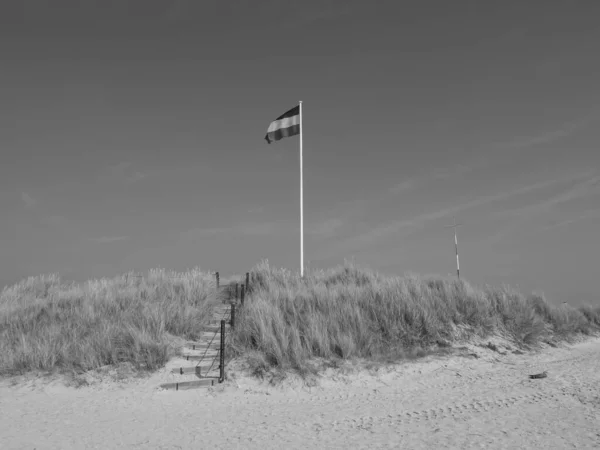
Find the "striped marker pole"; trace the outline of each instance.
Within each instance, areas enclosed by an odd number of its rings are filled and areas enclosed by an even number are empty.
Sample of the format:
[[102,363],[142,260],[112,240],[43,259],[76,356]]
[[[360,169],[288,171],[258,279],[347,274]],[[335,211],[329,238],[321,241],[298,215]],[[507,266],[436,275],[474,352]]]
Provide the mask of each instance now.
[[457,224],[456,222],[456,218],[454,218],[454,224],[449,226],[444,227],[447,228],[453,228],[454,230],[455,250],[456,254],[457,274],[457,278],[460,279],[460,272],[459,257],[458,250],[457,231],[457,227],[463,225],[461,224]]

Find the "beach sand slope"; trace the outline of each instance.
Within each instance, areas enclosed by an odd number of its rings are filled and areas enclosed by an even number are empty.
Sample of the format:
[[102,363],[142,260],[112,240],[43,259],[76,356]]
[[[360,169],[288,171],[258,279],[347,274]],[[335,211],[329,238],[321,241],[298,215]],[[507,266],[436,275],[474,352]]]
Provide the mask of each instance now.
[[[328,369],[316,386],[308,387],[288,380],[276,388],[235,372],[225,384],[209,389],[176,392],[156,390],[156,386],[164,379],[165,373],[159,372],[146,379],[128,382],[102,381],[77,389],[66,387],[58,380],[4,380],[0,385],[0,448],[5,449],[190,449],[194,448],[295,449],[307,448],[344,449],[408,448],[412,449],[475,448],[505,449],[520,448],[541,449],[600,448],[600,339],[520,354],[507,350],[495,351],[475,345],[463,350],[463,355],[432,357],[369,371],[360,369],[352,372]],[[529,375],[547,371],[547,378],[530,379]]]

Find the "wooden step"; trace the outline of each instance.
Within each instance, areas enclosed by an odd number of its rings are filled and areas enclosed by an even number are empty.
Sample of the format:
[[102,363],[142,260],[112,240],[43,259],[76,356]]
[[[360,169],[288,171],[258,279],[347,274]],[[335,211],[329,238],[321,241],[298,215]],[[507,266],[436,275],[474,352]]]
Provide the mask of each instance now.
[[211,325],[220,325],[220,320],[225,320],[227,324],[230,320],[231,315],[227,313],[228,314],[220,315],[215,315],[208,319],[208,323]]
[[219,353],[220,349],[219,342],[215,342],[216,345],[201,347],[195,346],[194,348],[190,347],[185,347],[180,349],[180,354],[186,355],[187,354],[193,355],[202,354],[207,353],[205,354],[210,354]]
[[220,351],[220,346],[212,346],[205,348],[185,348],[181,350],[181,354],[184,358],[187,355],[204,355],[208,356],[217,354],[218,355]]
[[218,384],[219,379],[215,377],[216,378],[208,378],[197,380],[191,381],[187,381],[176,383],[170,383],[162,384],[159,386],[163,389],[172,390],[185,390],[204,387],[209,387]]
[[185,355],[204,355],[202,354],[210,355],[219,354],[220,350],[220,348],[217,344],[217,346],[213,346],[206,348],[198,348],[196,347],[195,349],[189,348],[184,349],[180,352],[185,358]]
[[[212,326],[206,325],[208,326],[204,326],[200,327],[200,331],[206,332],[209,333],[220,333],[221,329],[220,325],[218,326]],[[230,329],[230,327],[228,323],[227,323],[225,328],[227,333]]]
[[[220,330],[220,319],[217,320],[212,320],[208,322],[206,326],[213,327],[219,327]],[[230,319],[231,318],[227,318],[226,321],[226,329],[228,330],[231,324]]]
[[209,359],[215,358],[219,356],[219,352],[217,351],[213,353],[204,354],[188,355],[190,354],[184,355],[180,356],[186,360],[190,361],[211,360]]
[[227,314],[226,315],[218,316],[214,316],[209,319],[207,325],[212,326],[220,326],[220,322],[221,320],[225,320],[228,325],[230,320],[230,316],[231,315]]
[[220,343],[217,339],[211,343],[207,342],[188,342],[184,344],[184,348],[190,349],[193,350],[198,350],[213,349],[218,350],[219,348]]
[[205,374],[209,371],[215,371],[219,370],[219,364],[215,360],[215,364],[211,365],[209,364],[201,366],[183,367],[172,369],[171,373],[176,374],[182,375],[187,374],[195,374],[199,376]]

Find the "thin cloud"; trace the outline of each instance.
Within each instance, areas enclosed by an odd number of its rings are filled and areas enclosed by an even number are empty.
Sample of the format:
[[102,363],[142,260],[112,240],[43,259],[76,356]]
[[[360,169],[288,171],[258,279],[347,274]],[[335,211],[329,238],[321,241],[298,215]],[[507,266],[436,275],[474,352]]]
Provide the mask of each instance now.
[[325,237],[333,235],[336,231],[344,225],[344,221],[338,218],[334,218],[332,219],[328,219],[324,221],[319,223],[315,223],[311,225],[306,228],[306,233],[310,235],[321,237]]
[[587,219],[594,218],[600,218],[600,210],[589,210],[578,216],[568,219],[557,222],[553,224],[542,227],[541,231],[548,231],[552,229],[561,228]]
[[123,241],[128,239],[128,237],[126,236],[106,236],[102,237],[92,238],[91,240],[97,243],[101,243],[101,244],[118,242]]
[[520,217],[529,217],[533,215],[548,211],[559,204],[571,201],[580,198],[600,193],[600,175],[595,175],[591,176],[588,172],[587,178],[561,193],[541,201],[523,207],[502,211],[498,215],[508,215]]
[[197,228],[189,230],[181,234],[181,238],[193,240],[202,239],[219,236],[228,236],[232,235],[239,236],[267,236],[278,232],[278,225],[273,222],[265,222],[261,223],[246,223],[228,227],[212,228]]
[[[364,215],[366,210],[376,204],[387,200],[386,196],[380,194],[378,198],[364,198],[336,204],[336,218],[329,219],[320,224],[316,224],[307,228],[307,232],[316,236],[320,235],[324,237],[332,235],[346,224],[351,223],[353,218]],[[391,187],[387,191],[388,194],[393,196],[402,194],[417,189],[422,186],[425,186],[435,180],[442,180],[460,176],[488,165],[490,162],[483,158],[467,164],[456,164],[446,167],[439,167],[428,172],[420,176],[410,177]]]
[[239,234],[247,236],[263,236],[270,235],[276,232],[278,227],[276,223],[270,222],[265,222],[261,223],[252,223],[242,224],[234,229]]
[[294,17],[289,21],[284,18],[280,26],[284,25],[286,29],[304,28],[314,23],[335,19],[346,16],[358,11],[362,5],[358,2],[353,4],[347,0],[343,1],[333,1],[325,2],[321,1],[317,10],[311,10],[303,4],[299,3],[299,9],[290,17]]
[[32,196],[25,192],[21,192],[21,199],[23,202],[26,209],[30,209],[34,208],[37,204],[37,202]]
[[114,165],[108,167],[108,173],[111,177],[120,179],[128,183],[134,183],[146,178],[151,175],[151,172],[138,170],[131,161],[122,161]]
[[114,165],[109,166],[108,169],[113,175],[119,175],[126,171],[128,168],[132,167],[132,163],[129,161],[122,161]]
[[483,162],[468,164],[456,164],[452,166],[444,168],[438,168],[432,171],[431,178],[436,179],[444,179],[453,177],[461,175],[474,170],[482,166]]
[[537,135],[529,136],[523,136],[507,142],[498,144],[496,145],[505,148],[520,149],[550,143],[567,136],[571,135],[576,131],[584,127],[594,120],[598,115],[594,113],[577,120],[563,124],[561,127]]
[[[581,178],[587,178],[562,192],[544,200],[518,208],[514,208],[495,213],[496,217],[512,217],[518,219],[499,232],[495,234],[488,239],[488,243],[494,243],[509,235],[514,230],[518,228],[523,222],[531,219],[537,215],[550,211],[557,205],[600,192],[600,176],[588,172]],[[556,226],[564,226],[573,223],[583,218],[573,218],[560,223],[542,228],[541,231],[547,230]],[[569,181],[576,181],[572,179]]]
[[440,210],[427,213],[416,216],[410,219],[398,220],[376,227],[364,233],[358,235],[346,240],[339,246],[339,250],[348,250],[362,247],[382,238],[393,235],[403,230],[411,230],[417,227],[422,226],[427,222],[437,220],[455,215],[466,210],[486,205],[491,203],[553,186],[571,180],[575,180],[590,176],[590,172],[580,173],[566,177],[550,180],[543,181],[496,194],[478,197],[474,199]]
[[419,184],[419,180],[415,178],[409,178],[404,180],[393,186],[388,191],[392,194],[398,194],[415,189]]
[[466,164],[457,164],[447,167],[440,167],[432,170],[420,176],[410,177],[387,189],[383,194],[379,193],[377,197],[365,198],[342,202],[337,203],[334,207],[335,211],[335,218],[329,219],[320,224],[315,224],[307,228],[307,232],[316,235],[331,236],[346,224],[352,223],[353,218],[363,216],[367,210],[377,204],[379,204],[388,200],[386,194],[394,196],[415,190],[436,180],[441,180],[460,176],[489,164],[487,160],[482,158],[476,161]]
[[129,176],[125,178],[127,182],[132,183],[134,183],[148,177],[150,174],[146,172],[135,171],[134,173]]
[[448,167],[434,169],[430,172],[417,177],[411,177],[404,180],[393,186],[389,189],[389,193],[393,195],[397,195],[405,192],[414,190],[418,188],[434,181],[442,180],[460,176],[489,164],[483,160],[474,163],[470,164],[458,164]]
[[54,227],[64,226],[68,221],[66,217],[59,215],[50,215],[52,216],[43,217],[42,222],[46,225]]

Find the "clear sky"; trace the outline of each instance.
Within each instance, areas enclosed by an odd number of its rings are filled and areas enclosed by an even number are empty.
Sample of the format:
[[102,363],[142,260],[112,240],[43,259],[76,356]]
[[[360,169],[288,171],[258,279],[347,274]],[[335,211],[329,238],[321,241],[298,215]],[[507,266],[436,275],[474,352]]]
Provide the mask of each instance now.
[[264,257],[274,266],[299,269],[299,179],[298,136],[267,145],[264,136],[270,122],[302,100],[304,134],[305,256],[308,267],[328,267],[349,258],[385,273],[455,274],[453,231],[445,228],[457,217],[462,276],[475,284],[508,284],[526,292],[541,289],[552,302],[600,302],[600,101],[600,1],[356,1],[344,0],[24,1],[11,0],[0,4],[0,184],[0,286],[31,275],[59,272],[65,279],[81,280],[158,267],[180,270],[195,266],[228,274],[245,272]]

